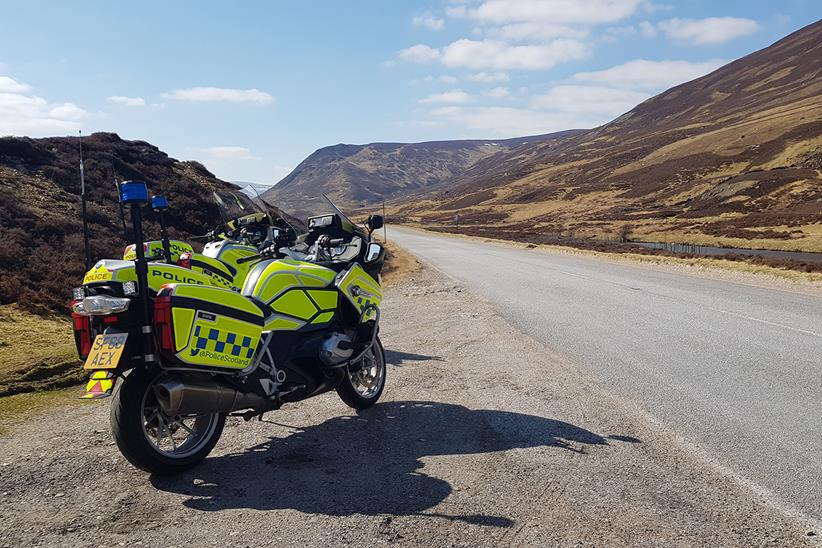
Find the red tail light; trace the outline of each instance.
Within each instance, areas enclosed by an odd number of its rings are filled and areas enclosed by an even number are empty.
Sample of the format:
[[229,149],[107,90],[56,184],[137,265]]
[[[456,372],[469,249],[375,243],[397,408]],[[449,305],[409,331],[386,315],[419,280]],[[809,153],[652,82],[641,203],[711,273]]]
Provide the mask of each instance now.
[[171,309],[171,298],[170,291],[165,291],[161,289],[154,301],[154,328],[156,340],[161,351],[169,353],[174,353],[174,343]]
[[190,252],[185,252],[181,253],[176,263],[178,267],[179,266],[184,268],[191,269],[191,256],[192,256]]
[[[76,347],[81,358],[87,357],[90,351],[92,343],[92,337],[90,319],[88,316],[81,316],[72,312],[72,317],[75,340]],[[76,301],[70,303],[73,305]]]

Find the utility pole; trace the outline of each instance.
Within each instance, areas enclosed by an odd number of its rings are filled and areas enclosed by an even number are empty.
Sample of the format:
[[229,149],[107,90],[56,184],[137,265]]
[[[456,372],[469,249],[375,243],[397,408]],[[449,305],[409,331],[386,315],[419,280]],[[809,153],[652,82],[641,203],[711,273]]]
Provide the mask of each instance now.
[[383,220],[384,240],[386,244],[388,242],[387,237],[386,220],[386,216],[385,201],[384,199],[382,204],[383,216]]

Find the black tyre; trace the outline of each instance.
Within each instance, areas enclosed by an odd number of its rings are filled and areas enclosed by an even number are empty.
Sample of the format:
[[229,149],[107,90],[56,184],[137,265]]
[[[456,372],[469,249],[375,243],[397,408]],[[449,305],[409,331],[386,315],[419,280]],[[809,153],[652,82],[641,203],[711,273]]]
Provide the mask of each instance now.
[[120,451],[133,466],[154,474],[167,475],[180,473],[201,462],[211,451],[221,435],[226,418],[224,413],[213,413],[206,415],[169,417],[163,412],[156,399],[153,386],[161,374],[140,368],[131,371],[125,378],[113,398],[110,417],[112,433]]
[[370,407],[378,401],[384,389],[386,376],[386,367],[384,350],[378,337],[376,342],[368,352],[361,359],[359,363],[349,365],[343,378],[337,386],[336,390],[341,399],[349,406],[355,409],[360,410]]

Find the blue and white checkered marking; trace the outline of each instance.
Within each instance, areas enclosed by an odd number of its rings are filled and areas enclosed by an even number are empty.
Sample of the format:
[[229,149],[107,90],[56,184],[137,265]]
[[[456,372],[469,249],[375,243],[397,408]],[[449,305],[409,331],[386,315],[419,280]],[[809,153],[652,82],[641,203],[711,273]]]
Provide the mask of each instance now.
[[[249,359],[253,356],[254,350],[251,346],[252,341],[251,337],[245,336],[241,337],[234,333],[227,332],[223,332],[215,328],[202,328],[198,324],[195,329],[194,336],[195,343],[194,348],[198,350],[207,350],[239,357],[243,354],[245,358]],[[200,334],[208,330],[206,337]]]

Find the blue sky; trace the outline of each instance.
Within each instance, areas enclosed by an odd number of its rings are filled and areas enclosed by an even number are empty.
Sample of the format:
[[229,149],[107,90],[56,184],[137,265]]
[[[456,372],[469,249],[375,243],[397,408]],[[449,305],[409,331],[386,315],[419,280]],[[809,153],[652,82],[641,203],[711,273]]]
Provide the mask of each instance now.
[[200,160],[223,179],[275,183],[318,147],[339,143],[509,137],[599,125],[630,109],[633,105],[673,85],[706,73],[719,65],[766,46],[822,16],[819,0],[748,1],[582,0],[452,0],[417,2],[348,0],[336,2],[56,2],[3,2],[0,38],[0,134],[41,136],[113,131],[125,138],[151,141],[176,158]]

